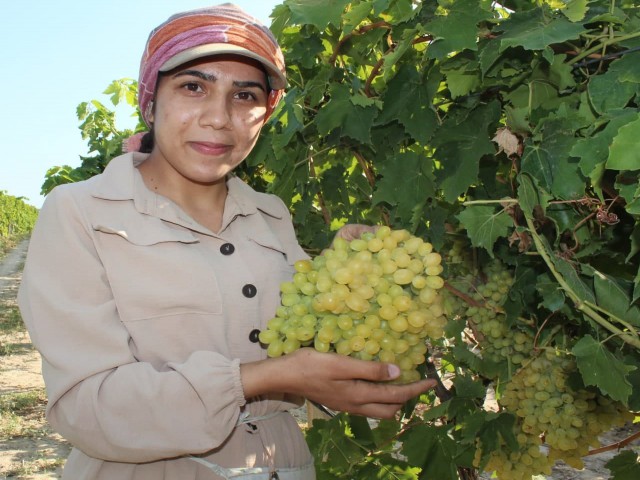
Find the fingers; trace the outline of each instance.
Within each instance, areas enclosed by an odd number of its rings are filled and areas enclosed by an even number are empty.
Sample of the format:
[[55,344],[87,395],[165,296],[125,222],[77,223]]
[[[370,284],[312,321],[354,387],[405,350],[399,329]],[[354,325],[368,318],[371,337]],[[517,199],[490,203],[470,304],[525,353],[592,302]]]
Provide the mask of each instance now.
[[[294,363],[285,371],[298,372],[288,384],[294,386],[293,391],[286,387],[284,391],[300,394],[332,409],[375,418],[391,418],[409,400],[435,387],[437,383],[431,378],[408,384],[389,383],[400,375],[400,369],[393,364],[361,360],[332,353],[321,353],[309,348],[299,350],[288,356]],[[288,375],[279,376],[286,379]]]
[[400,375],[400,371],[399,367],[393,364],[355,359],[350,357],[340,356],[335,354],[333,359],[336,363],[335,372],[338,378],[347,379],[360,379],[375,382],[382,382],[394,380]]
[[361,393],[360,403],[395,404],[403,404],[407,401],[435,387],[436,382],[430,379],[427,379],[412,383],[400,385],[396,384],[383,384],[367,383],[361,382],[361,387],[363,390]]
[[352,391],[350,396],[351,404],[344,409],[348,412],[373,418],[392,418],[403,405],[409,400],[435,387],[436,382],[430,379],[417,382],[404,385],[382,384],[377,384],[366,382],[357,382]]
[[380,227],[376,226],[372,226],[361,224],[347,224],[339,229],[335,235],[349,241],[356,239],[361,238],[362,234],[366,232],[370,232],[374,233]]

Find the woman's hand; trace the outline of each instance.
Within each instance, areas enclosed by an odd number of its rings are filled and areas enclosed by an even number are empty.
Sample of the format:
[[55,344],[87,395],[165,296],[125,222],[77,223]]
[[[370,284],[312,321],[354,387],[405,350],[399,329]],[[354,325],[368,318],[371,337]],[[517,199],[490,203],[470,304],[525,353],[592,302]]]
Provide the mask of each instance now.
[[379,226],[372,226],[361,224],[346,224],[337,231],[335,235],[336,238],[342,238],[347,241],[361,238],[362,234],[368,232],[375,233]]
[[400,372],[396,365],[372,361],[366,361],[331,353],[321,353],[309,348],[303,348],[291,354],[241,366],[242,380],[246,398],[270,392],[281,392],[295,394],[324,405],[333,410],[342,411],[374,418],[392,418],[405,402],[434,387],[436,382],[430,379],[404,385],[385,383],[396,378]]

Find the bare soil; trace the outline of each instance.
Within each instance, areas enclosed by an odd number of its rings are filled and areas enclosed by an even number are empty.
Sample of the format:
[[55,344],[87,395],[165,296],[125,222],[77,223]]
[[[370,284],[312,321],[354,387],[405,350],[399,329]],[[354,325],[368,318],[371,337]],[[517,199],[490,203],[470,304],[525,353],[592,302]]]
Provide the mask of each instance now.
[[[71,447],[57,434],[50,429],[44,417],[45,398],[44,385],[41,374],[41,363],[39,354],[32,346],[29,336],[23,329],[0,334],[0,344],[8,354],[0,356],[0,396],[31,392],[41,392],[42,400],[36,403],[22,420],[19,434],[7,437],[3,433],[0,437],[0,480],[10,479],[40,480],[61,478],[61,460],[67,457]],[[17,309],[16,297],[21,277],[22,268],[28,244],[26,239],[0,261],[0,310],[13,310]]]
[[[60,479],[63,462],[72,447],[49,427],[44,416],[45,398],[41,369],[40,356],[31,344],[28,334],[22,329],[10,333],[0,333],[0,344],[9,354],[0,355],[0,396],[25,392],[41,392],[42,398],[24,420],[24,428],[20,435],[5,436],[0,430],[0,480],[14,479],[31,480]],[[22,268],[26,254],[28,242],[24,241],[0,260],[0,309],[16,309],[16,297],[21,278]],[[615,449],[585,458],[585,468],[579,471],[562,464],[557,465],[549,477],[540,476],[535,480],[605,480],[610,478],[609,470],[603,466],[618,453]],[[601,438],[603,445],[614,444],[621,441],[640,430],[640,423],[613,430]],[[292,413],[304,428],[309,418],[321,418],[322,414],[313,408],[304,407]],[[640,452],[640,441],[632,443],[634,449]],[[482,475],[483,479],[488,479],[489,475]]]

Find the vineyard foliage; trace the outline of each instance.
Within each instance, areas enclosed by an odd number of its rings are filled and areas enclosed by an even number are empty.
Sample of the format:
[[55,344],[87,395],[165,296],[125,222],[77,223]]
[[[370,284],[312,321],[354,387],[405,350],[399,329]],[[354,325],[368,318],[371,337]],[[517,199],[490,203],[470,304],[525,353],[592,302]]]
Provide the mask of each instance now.
[[[274,9],[272,27],[286,54],[290,84],[286,96],[264,130],[257,147],[237,173],[257,188],[275,193],[289,204],[301,243],[313,254],[328,245],[336,228],[348,222],[402,227],[432,243],[443,256],[445,285],[443,304],[448,320],[445,337],[433,342],[422,372],[443,380],[438,390],[407,406],[396,421],[371,422],[341,413],[327,421],[316,420],[307,437],[317,461],[319,478],[440,479],[473,478],[477,469],[496,470],[499,478],[512,480],[546,472],[559,458],[578,468],[598,434],[633,417],[640,407],[640,7],[631,0],[506,0],[500,3],[484,0],[286,0]],[[83,132],[94,153],[79,168],[55,167],[48,172],[44,188],[98,174],[130,132],[118,132],[109,109],[95,101],[78,108]],[[608,464],[614,479],[638,478],[640,468],[633,450],[625,450]],[[114,104],[125,97],[133,105],[135,82],[121,81],[109,86]],[[495,393],[496,403],[487,402],[487,392]]]
[[5,192],[0,191],[0,238],[5,238],[23,235],[31,232],[37,218],[38,210],[33,206],[26,203],[23,198],[12,196]]

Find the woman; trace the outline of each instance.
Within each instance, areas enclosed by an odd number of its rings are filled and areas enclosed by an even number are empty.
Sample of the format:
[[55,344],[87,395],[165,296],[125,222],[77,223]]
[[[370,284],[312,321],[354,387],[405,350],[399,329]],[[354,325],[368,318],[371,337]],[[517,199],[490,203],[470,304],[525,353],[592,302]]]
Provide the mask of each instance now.
[[[267,359],[256,337],[279,304],[279,283],[292,277],[294,261],[307,257],[297,242],[286,206],[276,196],[257,193],[231,174],[255,146],[262,125],[275,106],[286,83],[282,54],[271,34],[254,19],[230,4],[175,15],[151,33],[141,62],[139,104],[151,132],[144,143],[149,153],[132,152],[111,160],[104,173],[84,182],[58,187],[47,198],[32,237],[19,298],[21,310],[35,346],[41,351],[49,401],[47,413],[50,424],[74,445],[62,478],[120,480],[254,478],[315,479],[312,458],[296,422],[287,411],[300,405],[303,396],[334,409],[375,417],[392,417],[404,402],[434,386],[430,380],[402,386],[378,383],[398,376],[398,367],[304,349],[281,358]],[[343,235],[357,233],[358,226],[345,229]]]

